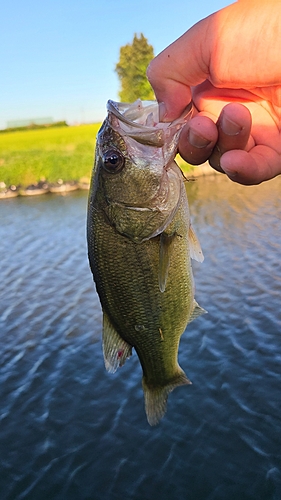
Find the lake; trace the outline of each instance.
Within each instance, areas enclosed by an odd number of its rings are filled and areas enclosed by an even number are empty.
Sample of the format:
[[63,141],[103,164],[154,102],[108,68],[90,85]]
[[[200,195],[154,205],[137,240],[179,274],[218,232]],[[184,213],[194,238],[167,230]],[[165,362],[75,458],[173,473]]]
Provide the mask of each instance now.
[[244,187],[233,183],[221,174],[186,183],[193,224],[199,237],[205,257],[203,264],[193,263],[197,302],[209,312],[188,325],[180,344],[179,363],[194,384],[176,389],[169,397],[167,414],[157,427],[149,427],[145,416],[141,380],[141,370],[136,354],[114,375],[105,372],[101,347],[101,310],[88,265],[85,232],[87,193],[77,192],[67,196],[46,195],[36,198],[16,198],[0,202],[0,221],[1,275],[0,284],[0,500],[101,500],[281,500],[281,494],[281,220],[281,177],[258,186]]

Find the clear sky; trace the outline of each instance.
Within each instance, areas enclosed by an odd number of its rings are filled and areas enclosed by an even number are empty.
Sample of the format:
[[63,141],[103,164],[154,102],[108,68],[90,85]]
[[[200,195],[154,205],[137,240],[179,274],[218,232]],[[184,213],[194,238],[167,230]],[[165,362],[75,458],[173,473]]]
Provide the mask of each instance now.
[[155,55],[176,39],[195,23],[215,11],[231,3],[231,0],[174,0],[167,2],[163,0],[8,0],[1,5],[0,58],[0,128],[5,128],[8,120],[51,117],[55,120],[66,120],[71,123],[78,122],[100,122],[105,116],[106,103],[108,99],[118,100],[119,81],[114,71],[115,66],[119,59],[119,50],[121,46],[132,42],[133,36],[142,32],[154,49]]

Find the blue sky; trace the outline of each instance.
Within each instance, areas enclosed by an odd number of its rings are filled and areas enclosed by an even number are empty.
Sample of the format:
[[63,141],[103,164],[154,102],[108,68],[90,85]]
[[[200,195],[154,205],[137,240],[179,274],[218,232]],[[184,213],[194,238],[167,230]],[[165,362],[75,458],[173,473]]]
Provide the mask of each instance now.
[[176,39],[198,20],[231,3],[231,0],[175,0],[168,2],[161,0],[9,0],[2,3],[0,11],[1,19],[0,44],[0,128],[5,128],[7,120],[25,119],[49,116],[56,120],[66,120],[71,123],[101,121],[105,115],[106,103],[108,99],[118,100],[119,81],[114,71],[115,64],[118,63],[120,46],[131,43],[135,33],[143,33],[154,48],[155,55]]

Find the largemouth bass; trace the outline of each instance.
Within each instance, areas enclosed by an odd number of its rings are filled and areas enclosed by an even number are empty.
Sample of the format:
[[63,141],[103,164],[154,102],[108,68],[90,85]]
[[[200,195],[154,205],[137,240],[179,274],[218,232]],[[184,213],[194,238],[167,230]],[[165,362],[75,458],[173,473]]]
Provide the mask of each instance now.
[[115,372],[130,356],[134,347],[139,358],[143,372],[143,386],[147,418],[150,425],[156,425],[165,413],[168,395],[175,387],[191,383],[177,362],[180,338],[188,323],[205,311],[194,301],[194,287],[190,257],[203,261],[203,256],[199,243],[191,226],[183,175],[174,160],[176,153],[179,134],[190,113],[186,112],[181,118],[169,124],[159,122],[159,109],[157,103],[137,100],[133,105],[108,101],[107,108],[108,114],[97,136],[96,153],[89,196],[87,232],[89,260],[103,312],[103,349],[105,365],[109,372]]

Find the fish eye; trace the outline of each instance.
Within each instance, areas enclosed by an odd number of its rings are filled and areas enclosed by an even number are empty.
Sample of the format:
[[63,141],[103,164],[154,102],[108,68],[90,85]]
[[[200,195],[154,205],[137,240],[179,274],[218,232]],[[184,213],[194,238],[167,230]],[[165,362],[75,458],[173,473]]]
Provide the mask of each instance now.
[[123,169],[124,163],[124,158],[122,154],[118,151],[113,149],[104,153],[102,159],[105,170],[110,173],[116,173]]

